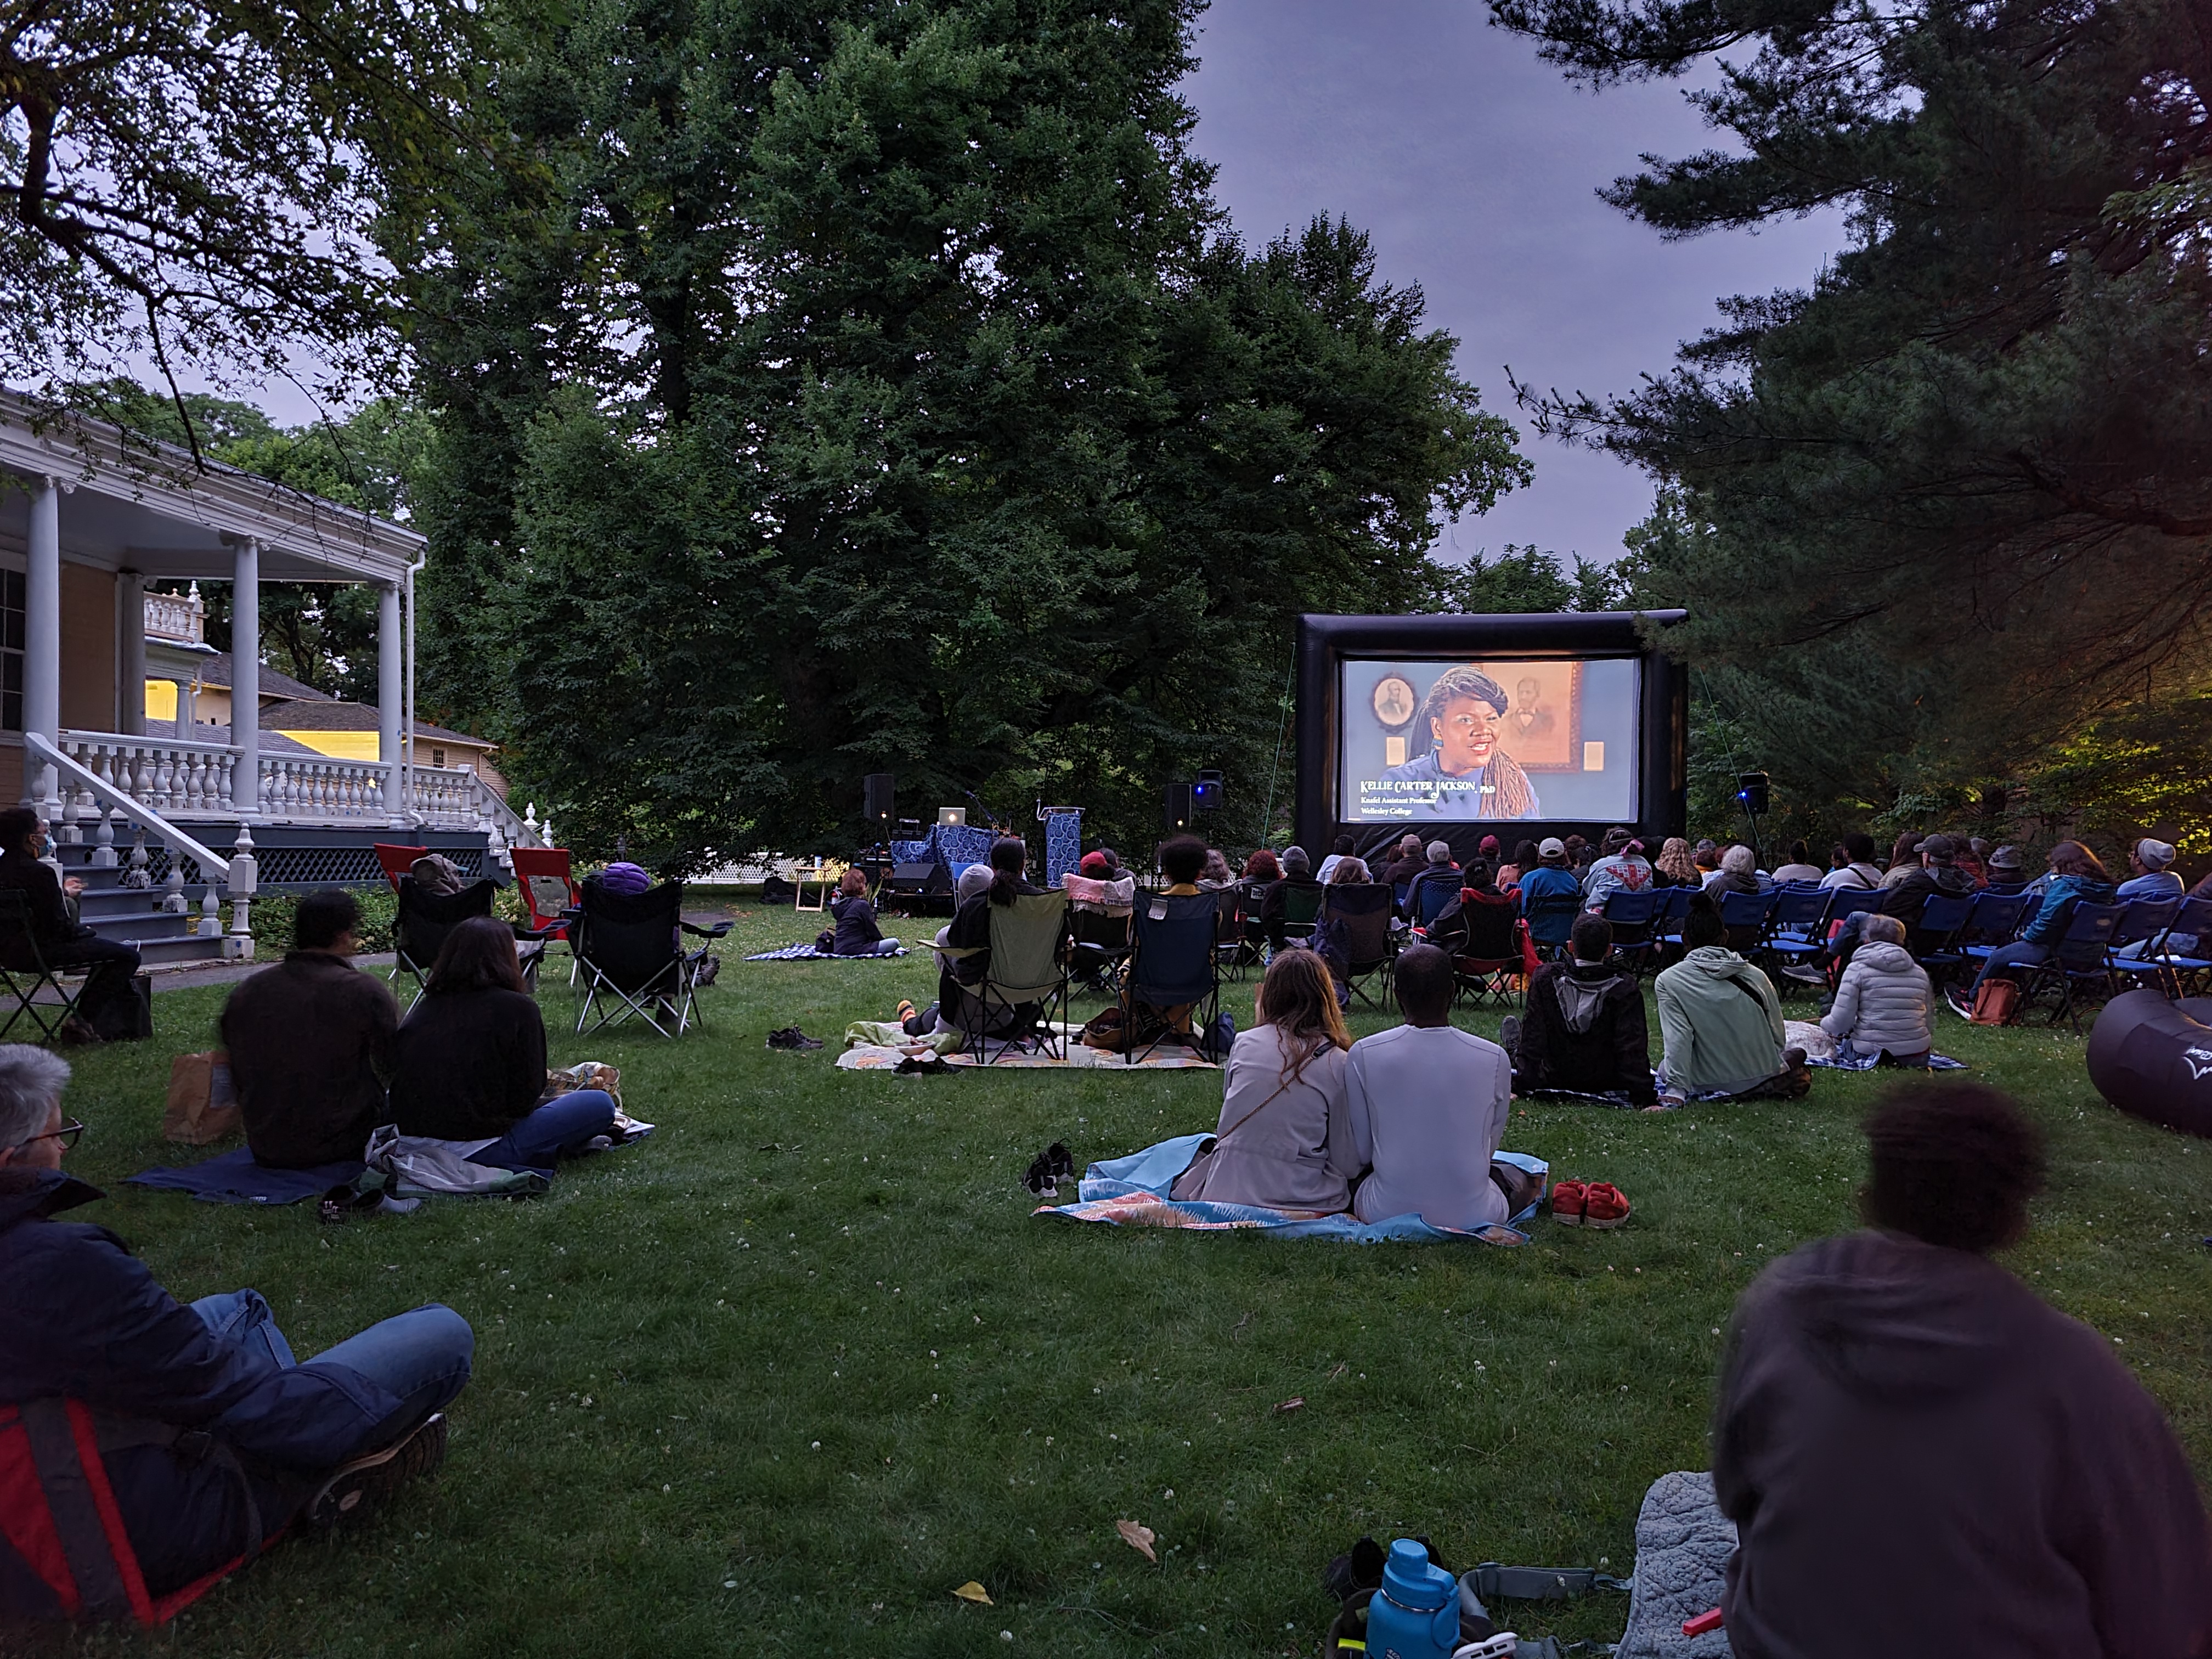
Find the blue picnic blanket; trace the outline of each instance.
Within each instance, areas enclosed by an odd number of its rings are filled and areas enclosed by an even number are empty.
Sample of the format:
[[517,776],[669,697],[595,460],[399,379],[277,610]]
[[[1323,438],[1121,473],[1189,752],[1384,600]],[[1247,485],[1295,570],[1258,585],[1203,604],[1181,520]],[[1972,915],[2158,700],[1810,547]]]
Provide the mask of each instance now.
[[896,938],[881,940],[876,951],[847,956],[820,950],[813,941],[807,941],[774,951],[749,955],[743,959],[750,962],[787,960],[825,960],[852,961],[901,957],[909,954]]
[[[1507,1224],[1469,1231],[1433,1227],[1413,1212],[1365,1224],[1347,1214],[1316,1216],[1305,1212],[1212,1201],[1173,1200],[1168,1195],[1170,1186],[1212,1136],[1200,1133],[1169,1139],[1125,1157],[1091,1163],[1079,1183],[1078,1203],[1041,1206],[1035,1213],[1079,1221],[1205,1231],[1255,1231],[1282,1237],[1323,1237],[1366,1244],[1387,1240],[1474,1241],[1508,1246],[1526,1243],[1528,1236],[1518,1228],[1536,1212],[1534,1203]],[[1498,1158],[1541,1176],[1548,1174],[1547,1162],[1528,1155],[1501,1152]]]
[[301,1169],[271,1169],[256,1163],[249,1147],[242,1146],[193,1165],[149,1169],[127,1178],[125,1184],[155,1189],[190,1193],[204,1201],[233,1204],[288,1205],[318,1197],[332,1187],[353,1183],[364,1173],[365,1164],[357,1159]]
[[[1874,1069],[1879,1062],[1881,1051],[1858,1051],[1847,1040],[1838,1043],[1833,1057],[1826,1058],[1807,1057],[1807,1065],[1811,1067],[1863,1071]],[[1926,1067],[1930,1071],[1947,1071],[1968,1069],[1965,1062],[1930,1051]]]

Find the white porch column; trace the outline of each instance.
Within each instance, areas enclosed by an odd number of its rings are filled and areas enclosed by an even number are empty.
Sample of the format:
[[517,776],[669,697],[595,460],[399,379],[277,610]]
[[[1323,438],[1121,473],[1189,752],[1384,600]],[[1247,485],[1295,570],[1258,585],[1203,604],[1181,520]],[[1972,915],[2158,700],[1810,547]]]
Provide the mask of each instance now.
[[232,629],[231,744],[238,753],[233,776],[233,809],[244,819],[258,815],[259,742],[258,712],[258,546],[257,539],[244,537],[234,544]]
[[[58,734],[61,641],[60,607],[59,481],[48,477],[39,479],[31,491],[27,561],[24,713],[25,729],[54,741]],[[25,769],[25,799],[52,825],[60,810],[53,768],[42,764]]]
[[125,570],[118,574],[117,600],[120,633],[118,659],[118,731],[125,735],[144,736],[146,678],[144,580],[141,573]]
[[401,766],[401,738],[404,711],[404,643],[399,591],[396,584],[382,584],[379,589],[379,656],[380,761],[385,765],[383,803],[389,823],[395,827],[405,823]]

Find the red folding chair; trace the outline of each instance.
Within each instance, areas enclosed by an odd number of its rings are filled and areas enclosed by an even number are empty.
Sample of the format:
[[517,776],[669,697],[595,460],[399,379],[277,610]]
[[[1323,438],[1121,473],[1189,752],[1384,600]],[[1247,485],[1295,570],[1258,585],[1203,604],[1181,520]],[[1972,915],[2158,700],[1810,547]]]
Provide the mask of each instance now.
[[428,854],[428,847],[411,847],[385,843],[373,843],[373,848],[383,872],[396,894],[402,878],[410,874],[413,863]]
[[568,939],[562,915],[580,905],[580,895],[571,872],[571,857],[568,848],[510,848],[514,873],[526,909],[528,927],[548,940]]

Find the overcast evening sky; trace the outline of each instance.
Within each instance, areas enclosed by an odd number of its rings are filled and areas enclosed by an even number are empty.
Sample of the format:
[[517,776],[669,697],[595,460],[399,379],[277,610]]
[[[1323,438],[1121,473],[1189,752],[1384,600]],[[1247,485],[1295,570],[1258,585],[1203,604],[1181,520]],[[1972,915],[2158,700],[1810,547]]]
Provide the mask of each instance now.
[[1840,240],[1832,217],[1669,244],[1596,199],[1595,188],[1636,167],[1640,152],[1674,155],[1717,144],[1673,82],[1583,93],[1522,40],[1489,26],[1483,0],[1215,0],[1200,25],[1200,67],[1183,89],[1200,113],[1195,149],[1220,168],[1216,191],[1247,243],[1256,246],[1325,210],[1370,233],[1383,280],[1424,288],[1431,322],[1460,338],[1459,372],[1482,389],[1485,406],[1521,423],[1536,479],[1484,516],[1451,526],[1439,551],[1463,555],[1512,543],[1608,562],[1651,504],[1650,480],[1608,458],[1538,439],[1513,407],[1506,367],[1526,385],[1600,393],[1632,389],[1639,374],[1667,370],[1678,344],[1713,324],[1717,296],[1807,286]]

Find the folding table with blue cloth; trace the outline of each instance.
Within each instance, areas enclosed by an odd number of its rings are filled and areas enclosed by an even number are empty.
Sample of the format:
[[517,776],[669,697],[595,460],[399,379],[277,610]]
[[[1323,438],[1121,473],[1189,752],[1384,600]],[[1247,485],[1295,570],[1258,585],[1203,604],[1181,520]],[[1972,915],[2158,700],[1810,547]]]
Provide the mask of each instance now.
[[1414,1213],[1361,1223],[1347,1213],[1330,1214],[1202,1200],[1176,1200],[1169,1196],[1173,1182],[1216,1138],[1210,1132],[1173,1138],[1125,1157],[1091,1163],[1079,1184],[1077,1203],[1041,1206],[1034,1213],[1080,1221],[1199,1231],[1257,1231],[1284,1237],[1322,1237],[1355,1243],[1459,1240],[1510,1246],[1528,1243],[1523,1226],[1536,1214],[1548,1186],[1548,1162],[1530,1155],[1500,1151],[1496,1158],[1537,1177],[1537,1196],[1504,1224],[1467,1230],[1433,1227]]

